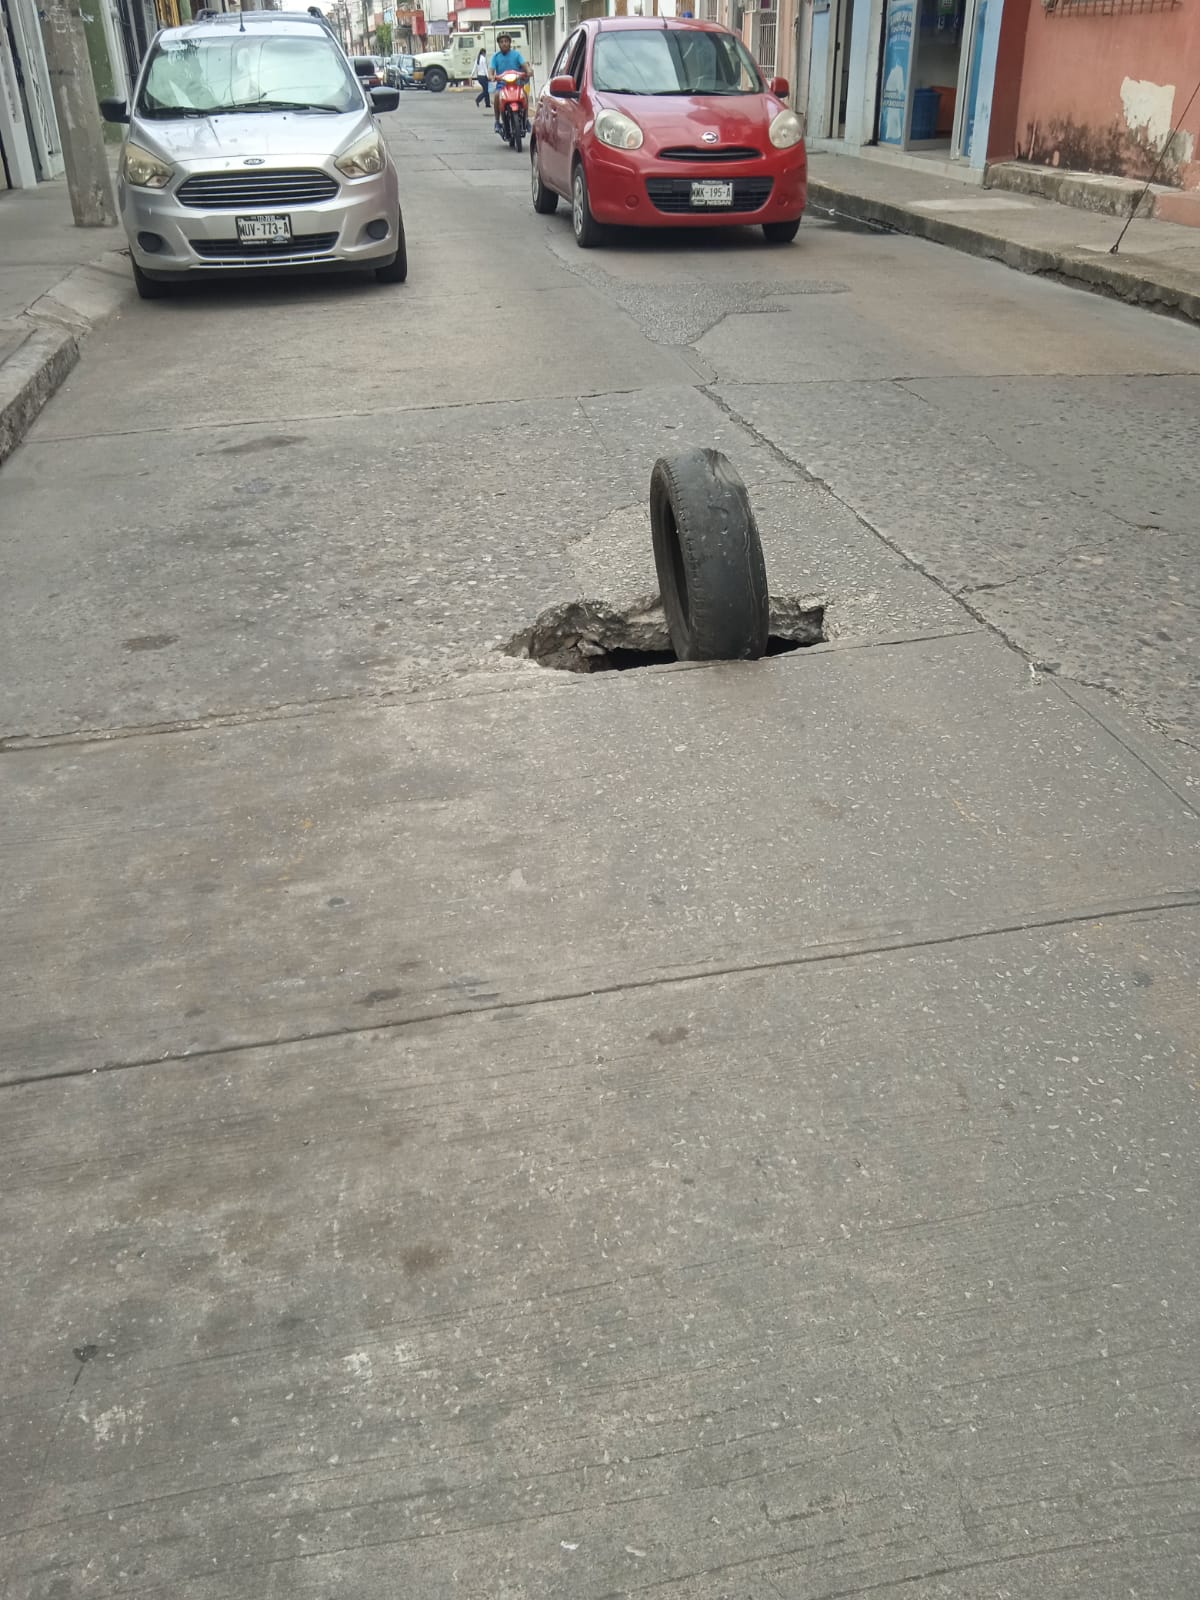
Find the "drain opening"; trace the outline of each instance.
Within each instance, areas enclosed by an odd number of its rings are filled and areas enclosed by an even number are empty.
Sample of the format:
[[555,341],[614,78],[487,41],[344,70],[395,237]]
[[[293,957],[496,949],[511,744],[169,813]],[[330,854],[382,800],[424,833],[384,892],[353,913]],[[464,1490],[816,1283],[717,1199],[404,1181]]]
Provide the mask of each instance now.
[[[621,609],[596,600],[567,602],[544,611],[531,626],[517,634],[502,647],[504,654],[534,661],[548,669],[584,673],[632,670],[676,662],[658,595],[640,597]],[[766,655],[778,656],[825,642],[825,601],[816,597],[772,596],[770,602],[770,635]]]

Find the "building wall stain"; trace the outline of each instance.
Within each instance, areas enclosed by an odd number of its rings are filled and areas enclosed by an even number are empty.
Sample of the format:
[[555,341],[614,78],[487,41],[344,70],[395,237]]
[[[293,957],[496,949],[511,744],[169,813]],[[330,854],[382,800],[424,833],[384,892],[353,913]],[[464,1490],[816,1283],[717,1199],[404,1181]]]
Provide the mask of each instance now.
[[1145,128],[1130,129],[1116,120],[1107,125],[1083,124],[1068,118],[1027,122],[1023,136],[1018,138],[1017,159],[1035,164],[1080,171],[1088,171],[1145,180],[1155,173],[1155,181],[1175,188],[1183,185],[1183,168],[1189,157],[1190,137],[1181,133],[1171,140],[1159,166],[1161,147]]

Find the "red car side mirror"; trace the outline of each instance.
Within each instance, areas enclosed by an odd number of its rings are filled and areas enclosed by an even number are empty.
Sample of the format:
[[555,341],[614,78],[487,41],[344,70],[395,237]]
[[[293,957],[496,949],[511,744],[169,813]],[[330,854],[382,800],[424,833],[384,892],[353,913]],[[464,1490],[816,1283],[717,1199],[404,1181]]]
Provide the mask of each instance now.
[[550,95],[558,97],[570,97],[578,94],[578,87],[574,79],[568,75],[558,75],[551,79],[548,86],[548,91]]
[[790,92],[790,88],[788,80],[782,77],[774,77],[770,83],[770,91],[777,99],[786,100]]

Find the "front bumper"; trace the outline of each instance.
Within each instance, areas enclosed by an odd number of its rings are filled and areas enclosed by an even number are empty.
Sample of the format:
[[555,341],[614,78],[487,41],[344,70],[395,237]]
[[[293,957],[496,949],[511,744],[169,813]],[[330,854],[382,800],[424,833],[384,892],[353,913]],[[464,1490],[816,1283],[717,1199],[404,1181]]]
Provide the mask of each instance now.
[[[667,160],[639,152],[617,152],[595,141],[586,159],[590,208],[597,222],[613,225],[713,228],[799,220],[807,202],[807,166],[804,145],[747,161],[713,163]],[[735,202],[732,208],[691,208],[685,197],[693,181],[733,181]]]
[[[182,204],[177,192],[189,178],[214,171],[210,163],[179,164],[169,188],[161,190],[140,189],[120,180],[117,198],[133,258],[146,275],[159,278],[224,271],[330,270],[370,266],[388,261],[396,253],[399,200],[397,173],[390,163],[381,173],[353,181],[325,167],[338,183],[338,192],[329,199],[307,204],[244,204],[235,209],[208,209]],[[249,248],[238,243],[236,217],[283,213],[291,219],[291,243]],[[385,224],[388,232],[381,238],[372,238],[367,229]],[[148,237],[159,240],[158,248],[147,249]]]

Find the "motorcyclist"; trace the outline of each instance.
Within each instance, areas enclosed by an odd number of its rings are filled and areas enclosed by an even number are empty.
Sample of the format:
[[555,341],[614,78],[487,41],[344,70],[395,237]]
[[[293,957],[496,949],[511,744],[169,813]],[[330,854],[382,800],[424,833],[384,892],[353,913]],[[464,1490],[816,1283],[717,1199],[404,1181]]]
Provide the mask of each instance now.
[[[526,102],[525,119],[528,125],[528,84],[532,74],[521,53],[513,47],[511,34],[502,33],[497,36],[497,52],[492,56],[490,77],[495,85],[500,75],[506,72],[518,71],[524,74],[526,86],[525,91]],[[500,120],[500,106],[498,92],[494,90],[493,103],[495,110],[495,131],[498,135],[502,132]]]

